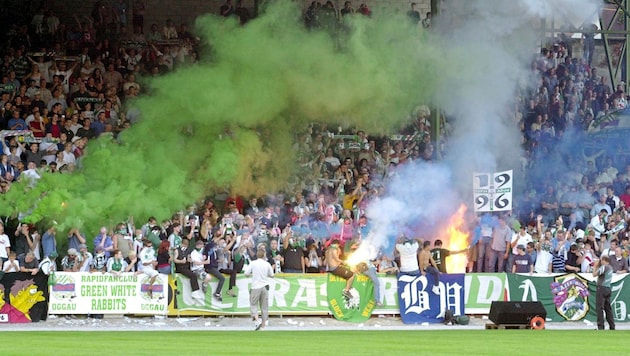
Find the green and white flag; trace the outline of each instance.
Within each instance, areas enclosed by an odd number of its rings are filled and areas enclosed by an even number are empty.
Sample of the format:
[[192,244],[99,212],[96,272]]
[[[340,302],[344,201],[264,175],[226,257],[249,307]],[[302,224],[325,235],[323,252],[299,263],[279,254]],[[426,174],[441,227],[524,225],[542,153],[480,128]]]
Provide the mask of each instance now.
[[375,306],[374,295],[374,286],[370,278],[363,274],[355,274],[355,278],[350,293],[353,298],[348,298],[342,295],[346,285],[346,280],[330,273],[327,273],[327,293],[329,309],[336,319],[353,322],[362,322],[369,319]]

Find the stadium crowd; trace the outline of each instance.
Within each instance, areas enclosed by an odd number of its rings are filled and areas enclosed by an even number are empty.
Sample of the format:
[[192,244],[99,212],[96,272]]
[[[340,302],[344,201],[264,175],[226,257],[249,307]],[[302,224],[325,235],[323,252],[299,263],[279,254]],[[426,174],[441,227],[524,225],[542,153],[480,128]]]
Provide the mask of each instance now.
[[[59,270],[92,272],[183,273],[202,285],[193,285],[193,291],[204,290],[212,277],[221,281],[212,295],[221,300],[225,276],[230,276],[226,294],[231,297],[236,277],[262,248],[277,273],[325,273],[325,248],[334,239],[339,240],[348,253],[369,234],[370,224],[364,210],[376,198],[387,193],[387,181],[402,167],[419,162],[430,163],[449,153],[448,138],[452,129],[444,117],[438,137],[432,132],[429,108],[421,107],[411,116],[409,126],[394,136],[374,137],[359,129],[335,128],[315,123],[296,133],[297,173],[283,192],[260,197],[230,196],[220,201],[207,198],[160,222],[153,218],[137,226],[131,221],[90,233],[76,228],[58,233],[54,224],[46,227],[41,236],[33,225],[19,224],[16,230],[6,231],[0,224],[0,256],[5,274],[16,271],[38,273],[38,260],[56,260]],[[592,55],[581,59],[573,55],[572,42],[559,40],[532,57],[530,73],[515,92],[514,101],[504,114],[522,133],[523,158],[517,170],[527,181],[524,191],[518,192],[511,214],[469,214],[470,247],[463,251],[448,251],[435,240],[431,264],[443,273],[447,254],[466,251],[471,272],[589,272],[601,254],[609,255],[616,273],[627,273],[629,248],[627,207],[630,202],[630,160],[607,146],[589,153],[577,146],[566,149],[565,136],[586,137],[587,130],[613,110],[626,108],[628,98],[621,85],[613,89],[592,65]],[[77,14],[73,19],[58,19],[53,9],[36,9],[28,24],[16,24],[9,33],[0,68],[2,92],[0,125],[4,152],[0,164],[0,189],[5,193],[17,179],[38,179],[43,174],[72,173],[86,153],[86,142],[100,136],[114,137],[138,119],[127,112],[125,104],[139,95],[150,95],[137,80],[144,77],[160,75],[197,62],[198,39],[184,25],[176,26],[170,20],[161,28],[154,22],[144,34],[144,1],[135,1],[131,18],[116,5],[110,9],[97,0],[90,15]],[[394,255],[371,255],[368,267],[387,274],[410,270],[408,258],[401,259],[398,247]],[[349,1],[340,13],[316,2],[305,13],[306,26],[318,28],[329,10],[336,25],[341,17],[355,13]],[[249,14],[238,1],[236,8],[227,0],[219,15],[249,20]],[[423,22],[413,8],[408,15],[413,25],[430,27],[430,13]],[[370,10],[362,6],[358,12],[369,16]],[[418,231],[417,237],[434,240]],[[401,235],[400,246],[410,239]]]

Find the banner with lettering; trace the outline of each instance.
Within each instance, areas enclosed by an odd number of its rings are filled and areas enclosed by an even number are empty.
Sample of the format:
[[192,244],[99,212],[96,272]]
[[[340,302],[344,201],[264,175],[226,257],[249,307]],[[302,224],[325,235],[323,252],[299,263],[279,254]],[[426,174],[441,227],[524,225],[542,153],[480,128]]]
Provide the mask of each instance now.
[[[547,312],[547,318],[553,321],[581,321],[586,320],[596,322],[596,279],[589,274],[569,274],[540,276],[532,275],[508,274],[509,297],[511,301],[541,301]],[[627,274],[615,274],[612,283],[611,303],[615,321],[625,322],[629,320],[627,305],[630,301],[630,285],[625,285],[630,282]]]
[[48,287],[47,283],[48,277],[42,273],[34,275],[30,273],[18,272],[6,273],[0,280],[0,323],[21,323],[38,322],[46,319],[46,305],[48,298]]
[[[269,312],[273,315],[323,315],[332,313],[329,304],[329,286],[327,274],[286,274],[282,273],[275,275],[270,286],[269,295]],[[177,284],[176,303],[176,309],[169,310],[171,315],[249,315],[249,287],[252,279],[241,274],[237,276],[236,287],[232,290],[238,295],[235,297],[227,296],[223,290],[223,300],[219,301],[211,296],[216,287],[216,279],[211,281],[203,303],[197,301],[191,297],[191,289],[189,279],[177,273],[175,279]],[[396,278],[383,275],[379,277],[381,293],[384,305],[378,308],[379,313],[386,314],[398,314]],[[362,275],[357,275],[352,286],[359,292],[364,313],[367,302],[372,301],[373,285],[370,279]],[[367,311],[371,314],[373,306]]]
[[507,211],[512,210],[512,200],[513,170],[490,173],[473,173],[473,188],[474,208],[476,212],[484,212]]
[[151,287],[149,277],[143,274],[124,273],[119,276],[111,274],[73,272],[75,273],[56,272],[56,283],[50,287],[49,314],[148,314],[153,315],[164,314],[168,313],[168,276],[159,274]]
[[343,291],[346,286],[346,280],[330,273],[327,273],[327,293],[329,309],[336,319],[341,320],[355,322],[361,322],[369,319],[375,306],[374,295],[374,287],[373,283],[369,277],[363,274],[356,273],[350,292],[351,297],[343,295]]
[[406,324],[415,324],[427,322],[432,323],[442,322],[444,317],[444,312],[449,309],[456,315],[465,315],[464,293],[465,289],[464,284],[464,274],[440,274],[439,283],[440,294],[433,293],[432,288],[434,284],[432,275],[428,274],[424,276],[417,276],[399,275],[398,280],[399,301],[401,320]]
[[507,286],[506,273],[473,273],[465,275],[465,309],[468,314],[489,314],[490,308],[493,301],[503,301]]

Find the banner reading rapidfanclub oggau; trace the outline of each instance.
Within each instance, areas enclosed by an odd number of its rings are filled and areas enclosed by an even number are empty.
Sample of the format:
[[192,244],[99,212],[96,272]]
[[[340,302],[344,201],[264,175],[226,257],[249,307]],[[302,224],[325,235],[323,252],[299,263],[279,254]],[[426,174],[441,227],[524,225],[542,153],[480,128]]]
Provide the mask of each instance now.
[[[547,318],[553,321],[596,321],[596,280],[591,274],[569,274],[538,276],[532,275],[508,274],[509,296],[509,301],[540,301],[544,306],[547,312]],[[612,283],[611,304],[615,320],[623,322],[629,320],[627,305],[630,301],[630,285],[624,284],[630,281],[627,274],[615,274]]]
[[433,323],[444,321],[444,311],[450,309],[456,315],[465,315],[464,294],[464,274],[440,274],[439,279],[439,284],[440,294],[433,293],[432,288],[434,284],[433,276],[429,274],[423,276],[416,276],[400,275],[398,279],[399,300],[401,320],[406,324],[414,324],[426,322]]
[[155,280],[149,294],[150,278],[143,274],[124,273],[118,277],[112,274],[73,272],[75,273],[56,272],[56,282],[50,289],[49,314],[149,314],[153,315],[166,314],[168,310],[168,276],[160,274]]

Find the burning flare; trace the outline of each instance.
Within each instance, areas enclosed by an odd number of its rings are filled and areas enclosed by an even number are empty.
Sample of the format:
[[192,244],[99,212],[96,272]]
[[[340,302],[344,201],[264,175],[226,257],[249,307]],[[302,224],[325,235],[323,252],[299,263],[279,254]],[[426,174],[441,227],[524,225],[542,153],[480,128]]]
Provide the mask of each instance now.
[[[441,235],[441,239],[445,242],[446,248],[451,251],[457,251],[466,249],[469,245],[469,232],[466,231],[466,228],[464,216],[466,211],[466,206],[462,204],[454,215],[450,219],[448,225],[445,230]],[[453,254],[446,259],[447,273],[466,273],[467,258],[466,253],[461,254]]]

